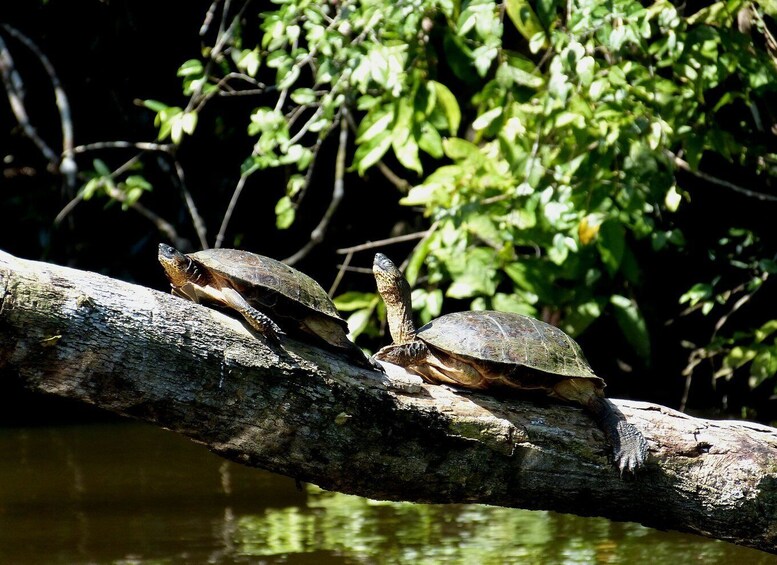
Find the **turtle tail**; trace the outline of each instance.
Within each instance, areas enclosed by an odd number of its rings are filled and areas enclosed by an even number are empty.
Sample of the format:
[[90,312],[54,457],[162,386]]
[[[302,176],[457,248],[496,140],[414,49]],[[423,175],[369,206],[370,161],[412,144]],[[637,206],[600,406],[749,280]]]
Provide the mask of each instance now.
[[642,433],[632,424],[627,422],[625,418],[609,400],[603,397],[595,396],[588,401],[588,407],[613,448],[613,457],[621,473],[625,470],[633,472],[643,466],[647,457],[648,445]]

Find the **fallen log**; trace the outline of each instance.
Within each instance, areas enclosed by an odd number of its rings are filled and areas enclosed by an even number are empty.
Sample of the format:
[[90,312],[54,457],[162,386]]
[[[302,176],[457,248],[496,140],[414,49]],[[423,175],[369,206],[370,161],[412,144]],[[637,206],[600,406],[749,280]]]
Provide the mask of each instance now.
[[423,383],[398,369],[388,376],[355,366],[335,354],[286,338],[277,346],[255,335],[239,319],[158,291],[88,272],[20,259],[0,251],[0,379],[19,379],[27,389],[75,399],[184,434],[230,460],[276,472],[329,489],[371,498],[436,503],[476,503],[600,516],[697,534],[777,553],[777,429],[746,422],[702,420],[654,404],[614,400],[616,407],[643,432],[650,445],[648,464],[635,475],[620,475],[611,462],[603,434],[580,408],[553,403],[466,393]]

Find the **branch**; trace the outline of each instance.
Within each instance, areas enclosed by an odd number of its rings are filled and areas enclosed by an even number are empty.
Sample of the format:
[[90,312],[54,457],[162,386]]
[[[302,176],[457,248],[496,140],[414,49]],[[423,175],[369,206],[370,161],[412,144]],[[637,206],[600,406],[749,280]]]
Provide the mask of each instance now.
[[594,515],[701,534],[777,553],[777,429],[744,422],[701,420],[653,404],[619,401],[613,403],[646,435],[652,451],[647,467],[635,476],[620,477],[606,457],[610,450],[590,417],[574,406],[457,392],[442,386],[420,385],[390,388],[382,374],[354,367],[336,355],[284,338],[278,347],[250,333],[240,320],[170,295],[87,272],[14,258],[0,251],[0,379],[20,379],[28,389],[80,400],[182,433],[224,457],[339,491],[373,498],[441,503],[478,503]]
[[743,195],[763,201],[777,201],[777,197],[767,194],[760,193],[740,186],[725,180],[692,168],[690,164],[667,150],[667,153],[677,167],[699,178],[708,182],[734,191]]
[[74,138],[72,116],[67,95],[59,80],[57,73],[47,56],[42,52],[32,40],[10,25],[4,24],[3,29],[25,45],[38,59],[48,76],[55,94],[55,103],[59,112],[62,135],[62,159],[58,166],[58,170],[65,176],[67,185],[71,192],[75,189],[78,168],[73,158]]
[[59,157],[39,135],[29,119],[24,103],[24,95],[23,84],[19,75],[15,68],[13,59],[4,41],[0,35],[0,73],[13,114],[27,137],[35,144],[43,155],[49,161],[51,168],[57,169],[59,162]]
[[282,260],[285,264],[293,265],[306,256],[312,249],[323,241],[324,235],[329,223],[337,210],[344,196],[344,182],[346,151],[348,135],[348,129],[346,119],[348,112],[347,108],[343,107],[340,126],[339,142],[335,165],[335,177],[332,196],[330,203],[320,221],[311,233],[309,241],[300,249],[292,255]]

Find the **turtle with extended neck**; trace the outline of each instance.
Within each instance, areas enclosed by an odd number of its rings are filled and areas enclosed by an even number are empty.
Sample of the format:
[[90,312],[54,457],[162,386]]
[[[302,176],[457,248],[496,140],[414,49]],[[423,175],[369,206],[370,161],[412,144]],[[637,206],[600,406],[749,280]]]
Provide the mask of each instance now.
[[393,343],[377,352],[372,358],[401,366],[431,383],[445,384],[477,390],[498,388],[540,392],[548,396],[578,404],[592,414],[612,446],[614,460],[620,471],[633,471],[644,465],[648,449],[647,443],[640,431],[623,417],[603,395],[604,380],[594,374],[577,343],[560,329],[528,316],[515,313],[492,311],[457,312],[441,316],[417,330],[413,322],[410,288],[402,273],[385,255],[377,253],[372,266],[378,289],[386,305],[388,323]]

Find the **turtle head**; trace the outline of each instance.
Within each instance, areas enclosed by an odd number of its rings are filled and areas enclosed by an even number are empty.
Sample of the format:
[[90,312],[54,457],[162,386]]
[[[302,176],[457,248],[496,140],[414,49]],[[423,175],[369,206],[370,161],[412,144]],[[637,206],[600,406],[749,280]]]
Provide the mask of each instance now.
[[161,242],[158,247],[158,259],[164,269],[167,276],[174,288],[178,288],[198,277],[197,270],[195,263],[188,257],[179,251],[172,247]]
[[373,262],[373,272],[379,287],[382,285],[396,286],[400,284],[400,281],[405,281],[403,274],[387,256],[381,253],[376,253]]
[[390,333],[395,344],[409,343],[415,339],[415,326],[412,319],[412,306],[410,286],[402,273],[388,257],[380,253],[376,253],[373,263],[373,271],[376,281],[377,288],[386,305],[387,317]]

